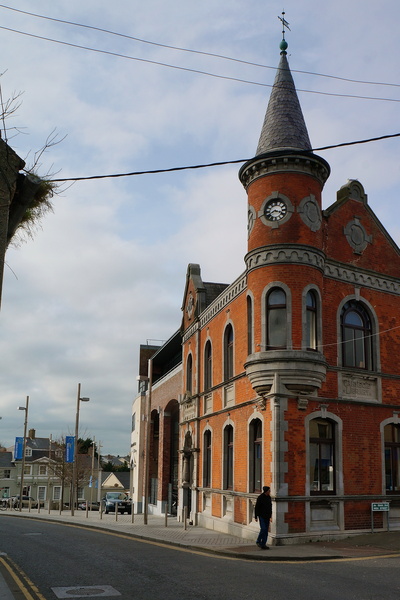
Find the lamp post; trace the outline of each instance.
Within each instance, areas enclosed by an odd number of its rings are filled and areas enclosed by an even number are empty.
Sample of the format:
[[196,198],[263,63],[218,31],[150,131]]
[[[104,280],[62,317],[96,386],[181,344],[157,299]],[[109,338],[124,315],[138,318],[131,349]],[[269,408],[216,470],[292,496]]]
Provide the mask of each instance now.
[[86,503],[86,514],[88,511],[88,505],[91,512],[92,508],[93,497],[94,477],[94,469],[95,447],[95,437],[93,437],[92,444],[91,470],[90,483],[91,484],[90,489],[90,505],[87,500]]
[[29,395],[26,398],[26,403],[25,407],[18,407],[18,410],[22,410],[25,411],[24,429],[23,440],[23,447],[22,456],[21,471],[20,486],[19,511],[22,512],[22,499],[23,495],[24,477],[25,462],[26,446],[26,437],[27,429],[28,415],[29,399]]
[[148,514],[149,492],[150,468],[150,446],[151,424],[151,413],[152,389],[153,359],[148,359],[148,394],[146,431],[145,463],[144,493],[144,524],[148,525]]
[[79,382],[78,386],[77,399],[76,411],[75,430],[75,440],[74,447],[73,466],[72,481],[71,490],[71,515],[74,516],[74,509],[75,499],[77,500],[78,487],[77,474],[78,476],[77,467],[77,454],[79,421],[80,402],[88,402],[90,398],[80,396],[81,390],[81,385]]

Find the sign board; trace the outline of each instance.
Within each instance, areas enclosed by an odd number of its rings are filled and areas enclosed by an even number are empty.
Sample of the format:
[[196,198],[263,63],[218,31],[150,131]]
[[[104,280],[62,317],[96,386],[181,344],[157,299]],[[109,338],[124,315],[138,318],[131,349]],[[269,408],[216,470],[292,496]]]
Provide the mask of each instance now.
[[390,506],[389,502],[378,502],[376,503],[372,503],[371,508],[372,511],[376,511],[381,512],[381,511],[386,512],[384,511],[389,511],[390,507]]
[[24,438],[22,437],[16,437],[15,439],[14,456],[15,460],[19,460],[23,458],[23,450]]
[[65,462],[68,463],[73,463],[74,461],[74,453],[75,437],[73,436],[66,436],[65,441]]

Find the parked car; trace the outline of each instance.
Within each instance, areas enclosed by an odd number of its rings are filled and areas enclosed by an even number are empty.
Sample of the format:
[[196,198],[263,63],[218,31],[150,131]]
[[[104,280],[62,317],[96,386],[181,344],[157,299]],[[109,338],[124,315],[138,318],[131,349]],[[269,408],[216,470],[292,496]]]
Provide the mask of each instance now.
[[83,501],[78,504],[78,509],[82,510],[86,510],[86,506],[88,503],[89,507],[89,510],[98,511],[100,510],[100,503],[95,501],[91,502]]
[[[32,508],[38,508],[38,501],[37,501],[32,497],[23,495],[22,498],[22,507],[25,508],[29,508],[29,506]],[[19,495],[12,498],[13,506],[18,507],[20,506],[20,497]],[[41,506],[43,506],[43,503],[41,503]]]
[[102,499],[103,509],[106,514],[110,512],[115,512],[117,506],[118,512],[124,513],[131,514],[132,508],[132,503],[127,494],[120,492],[107,492],[104,498]]

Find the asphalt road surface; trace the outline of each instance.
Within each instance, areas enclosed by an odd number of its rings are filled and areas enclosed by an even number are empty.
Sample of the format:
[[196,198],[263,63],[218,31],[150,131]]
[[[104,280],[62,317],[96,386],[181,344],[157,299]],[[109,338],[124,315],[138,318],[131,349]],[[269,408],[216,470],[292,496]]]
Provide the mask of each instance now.
[[128,539],[122,535],[83,529],[69,525],[47,523],[26,519],[18,519],[2,515],[0,519],[0,551],[6,553],[38,587],[45,600],[61,598],[114,598],[118,600],[230,600],[241,600],[263,598],[270,600],[386,600],[400,600],[399,558],[372,558],[365,560],[349,560],[295,563],[264,562],[232,559],[193,552],[187,549],[170,548],[150,542]]

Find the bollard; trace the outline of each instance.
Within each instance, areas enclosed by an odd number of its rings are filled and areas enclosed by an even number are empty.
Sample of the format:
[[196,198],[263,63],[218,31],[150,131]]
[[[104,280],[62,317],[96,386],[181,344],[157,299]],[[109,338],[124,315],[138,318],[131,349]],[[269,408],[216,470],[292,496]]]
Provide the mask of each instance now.
[[187,506],[184,506],[184,529],[187,530]]
[[134,521],[134,506],[132,503],[131,512],[131,522],[133,525]]
[[118,519],[118,505],[116,502],[115,507],[115,520],[117,523]]
[[168,510],[167,502],[165,505],[165,527],[167,527]]

